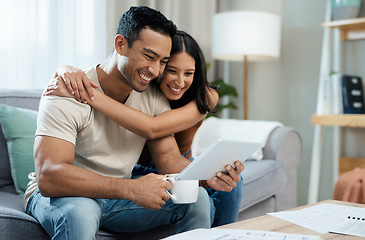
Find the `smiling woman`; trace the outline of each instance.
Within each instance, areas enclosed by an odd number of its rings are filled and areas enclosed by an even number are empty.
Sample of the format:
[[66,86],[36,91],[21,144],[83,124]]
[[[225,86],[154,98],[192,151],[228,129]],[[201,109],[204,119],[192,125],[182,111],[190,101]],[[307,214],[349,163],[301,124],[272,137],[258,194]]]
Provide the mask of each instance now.
[[[1,88],[44,88],[56,68],[60,65],[66,62],[74,64],[82,67],[90,66],[103,59],[107,56],[106,42],[107,34],[106,30],[107,20],[107,1],[87,0],[65,0],[61,1],[45,0],[35,0],[31,1],[17,0],[8,1],[6,0],[1,0],[0,15],[0,30],[1,34],[0,41],[0,62],[2,69],[0,72]],[[64,13],[68,13],[66,18]]]
[[184,93],[188,90],[193,82],[193,80],[195,69],[195,61],[193,57],[185,52],[179,52],[181,53],[174,54],[169,61],[168,65],[167,65],[165,74],[163,78],[160,83],[160,89],[169,100],[177,100],[181,98]]

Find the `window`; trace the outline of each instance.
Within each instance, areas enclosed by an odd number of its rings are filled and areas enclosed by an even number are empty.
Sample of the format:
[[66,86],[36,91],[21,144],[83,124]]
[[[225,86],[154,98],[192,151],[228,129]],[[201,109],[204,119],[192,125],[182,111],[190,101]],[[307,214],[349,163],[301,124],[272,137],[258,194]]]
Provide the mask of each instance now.
[[81,68],[90,67],[105,59],[107,55],[107,0],[101,0],[0,0],[0,30],[1,34],[0,41],[0,88],[44,88],[49,80],[53,77],[54,71],[60,66],[64,64],[69,64]]

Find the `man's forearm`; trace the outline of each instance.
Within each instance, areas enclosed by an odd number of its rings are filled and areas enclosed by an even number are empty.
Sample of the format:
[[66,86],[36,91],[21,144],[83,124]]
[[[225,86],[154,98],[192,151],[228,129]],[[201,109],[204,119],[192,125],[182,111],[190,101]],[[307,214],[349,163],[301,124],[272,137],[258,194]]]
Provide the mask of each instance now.
[[133,180],[107,177],[101,175],[86,169],[73,165],[75,153],[74,145],[67,141],[52,137],[44,136],[37,136],[35,139],[35,145],[34,152],[36,176],[39,189],[42,195],[51,197],[74,196],[97,198],[121,198],[130,199],[129,193]]
[[102,176],[89,170],[67,164],[54,164],[48,167],[43,167],[42,172],[36,172],[39,189],[42,195],[50,197],[63,197],[67,196],[97,198],[116,198],[131,199],[130,193],[133,184],[133,180]]

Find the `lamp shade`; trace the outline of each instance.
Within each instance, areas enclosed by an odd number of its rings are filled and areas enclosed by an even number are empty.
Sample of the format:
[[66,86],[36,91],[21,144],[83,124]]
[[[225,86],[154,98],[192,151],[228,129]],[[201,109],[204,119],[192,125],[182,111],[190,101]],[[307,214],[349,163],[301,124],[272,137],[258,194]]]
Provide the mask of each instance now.
[[275,59],[279,57],[280,53],[280,16],[271,13],[252,11],[230,11],[216,14],[213,16],[212,43],[212,55],[214,59],[223,60],[242,61],[245,55],[248,61],[257,61]]

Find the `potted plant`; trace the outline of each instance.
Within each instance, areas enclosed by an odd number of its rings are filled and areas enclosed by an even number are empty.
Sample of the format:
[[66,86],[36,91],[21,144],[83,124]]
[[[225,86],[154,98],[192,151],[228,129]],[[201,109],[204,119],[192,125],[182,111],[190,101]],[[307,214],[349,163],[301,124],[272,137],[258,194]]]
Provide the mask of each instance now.
[[208,114],[208,117],[212,116],[216,116],[216,118],[218,114],[222,112],[222,110],[226,108],[231,109],[236,109],[238,108],[236,104],[232,101],[231,100],[226,104],[223,103],[223,97],[226,96],[230,96],[237,97],[238,95],[237,91],[235,87],[235,86],[228,84],[222,79],[217,79],[216,81],[212,82],[212,85],[214,85],[218,87],[218,88],[217,92],[219,96],[219,100],[217,105],[213,111],[213,112]]
[[[237,90],[236,90],[235,86],[228,84],[222,79],[218,79],[211,83],[211,85],[216,86],[217,86],[217,92],[219,96],[219,100],[215,108],[212,112],[207,115],[207,117],[213,116],[218,117],[218,116],[222,111],[222,110],[226,108],[235,110],[238,109],[237,105],[232,101],[230,101],[226,104],[222,103],[223,101],[223,97],[227,96],[231,96],[236,97],[238,96]],[[208,71],[210,67],[210,63],[208,62],[206,66],[207,70]]]

